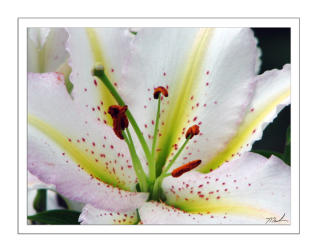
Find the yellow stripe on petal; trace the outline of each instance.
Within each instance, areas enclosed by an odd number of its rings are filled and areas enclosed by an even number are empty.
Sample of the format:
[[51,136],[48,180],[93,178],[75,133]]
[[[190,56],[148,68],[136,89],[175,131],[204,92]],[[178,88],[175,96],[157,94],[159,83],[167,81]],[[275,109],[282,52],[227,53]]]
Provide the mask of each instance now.
[[159,140],[159,149],[163,149],[159,154],[157,166],[160,168],[164,165],[167,157],[171,150],[171,148],[167,148],[167,146],[172,146],[177,140],[178,135],[182,132],[182,128],[185,127],[187,119],[187,114],[183,112],[192,110],[189,103],[190,98],[195,92],[199,84],[200,76],[202,77],[204,70],[202,67],[206,54],[208,48],[209,42],[212,37],[213,29],[209,28],[200,29],[194,42],[194,44],[184,69],[177,82],[176,85],[178,87],[176,101],[171,107],[168,117],[165,121],[167,126],[163,128],[162,136]]
[[[104,53],[108,53],[107,52],[103,52],[101,44],[98,38],[98,36],[94,28],[86,28],[86,31],[91,48],[95,63],[100,63],[104,65],[106,75],[112,83],[111,77],[110,79],[111,73],[111,69],[104,57]],[[99,89],[100,97],[106,107],[107,108],[112,105],[117,104],[116,100],[114,98],[109,91],[101,81],[97,78],[96,77],[97,84],[98,82],[97,88]],[[108,124],[112,124],[112,119],[110,115],[104,115],[101,111],[101,117],[107,120]],[[92,68],[95,65],[93,64]]]
[[263,108],[259,108],[252,113],[249,113],[240,127],[237,134],[232,138],[224,150],[217,155],[213,157],[213,159],[206,163],[198,170],[202,172],[209,172],[217,168],[227,161],[231,160],[236,154],[240,152],[241,148],[247,143],[250,138],[261,125],[269,114],[273,112],[279,104],[280,104],[290,96],[290,88],[283,93],[274,99],[268,102]]
[[225,200],[216,200],[208,202],[204,200],[196,200],[185,202],[174,202],[174,206],[189,213],[196,214],[200,214],[198,213],[205,214],[207,213],[212,214],[221,214],[234,215],[250,217],[255,218],[264,219],[264,223],[266,222],[266,218],[273,217],[277,219],[281,217],[271,211],[260,208],[254,206],[246,205],[232,201]]
[[120,188],[126,190],[130,190],[130,188],[121,181],[119,181],[117,177],[110,173],[108,169],[106,169],[105,164],[96,161],[94,157],[87,154],[79,144],[69,140],[68,138],[59,132],[59,131],[40,119],[33,115],[28,114],[28,123],[43,133],[56,143],[60,148],[64,150],[67,155],[77,164],[89,174],[102,181],[106,183]]

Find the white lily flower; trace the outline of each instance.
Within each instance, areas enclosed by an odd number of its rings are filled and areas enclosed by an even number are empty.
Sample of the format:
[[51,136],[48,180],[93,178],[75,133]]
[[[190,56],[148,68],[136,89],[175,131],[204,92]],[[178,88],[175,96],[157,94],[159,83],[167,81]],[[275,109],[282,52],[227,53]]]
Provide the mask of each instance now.
[[[284,218],[290,222],[290,167],[275,157],[268,159],[249,151],[253,142],[261,138],[263,129],[273,120],[281,109],[290,103],[290,66],[286,65],[282,70],[273,70],[257,76],[260,53],[251,29],[169,28],[139,29],[137,36],[132,36],[128,29],[108,28],[70,28],[67,46],[72,69],[71,80],[74,85],[71,99],[64,87],[64,76],[58,73],[28,74],[28,124],[28,168],[30,172],[46,183],[55,185],[58,192],[70,199],[86,203],[80,218],[82,224],[133,224],[137,222],[147,224],[206,223],[265,223],[267,218]],[[199,169],[190,171],[203,162]],[[134,136],[129,135],[131,130],[135,131]]]

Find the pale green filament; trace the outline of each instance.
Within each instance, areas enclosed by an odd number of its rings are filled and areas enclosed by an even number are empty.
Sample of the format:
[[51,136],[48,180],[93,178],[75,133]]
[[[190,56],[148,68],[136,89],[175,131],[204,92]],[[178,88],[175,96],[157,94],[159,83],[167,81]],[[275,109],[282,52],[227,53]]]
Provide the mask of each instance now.
[[126,130],[127,134],[123,131],[122,133],[125,140],[128,146],[133,164],[134,169],[139,181],[139,184],[141,191],[147,192],[148,190],[147,176],[146,175],[143,170],[142,165],[138,157],[129,131],[128,128]]
[[186,146],[190,139],[191,138],[187,138],[181,147],[170,162],[169,163],[167,166],[167,167],[164,168],[162,174],[164,175],[168,170],[169,172],[169,170],[173,164],[177,159],[180,155],[183,150]]
[[173,158],[169,163],[163,170],[161,174],[157,179],[155,182],[152,195],[151,196],[153,200],[158,200],[160,197],[160,190],[162,182],[164,178],[171,175],[171,173],[167,173],[171,167],[180,155],[182,151],[183,151],[190,139],[190,137],[188,137]]

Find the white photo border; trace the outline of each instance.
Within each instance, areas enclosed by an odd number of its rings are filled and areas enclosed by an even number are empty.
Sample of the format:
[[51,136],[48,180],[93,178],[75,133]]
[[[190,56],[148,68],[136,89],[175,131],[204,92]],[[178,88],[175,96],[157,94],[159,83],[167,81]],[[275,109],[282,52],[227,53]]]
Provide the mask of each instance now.
[[[300,103],[299,99],[300,89],[300,78],[299,74],[300,66],[299,55],[300,41],[299,37],[300,29],[300,22],[299,18],[22,18],[18,18],[18,176],[17,180],[18,184],[18,221],[17,232],[20,234],[242,234],[300,234],[300,145],[299,141],[300,133]],[[27,27],[254,27],[252,28],[261,27],[265,28],[280,27],[291,28],[291,101],[292,105],[291,114],[291,126],[292,124],[291,137],[292,141],[291,148],[291,225],[27,225],[27,217],[27,109]]]

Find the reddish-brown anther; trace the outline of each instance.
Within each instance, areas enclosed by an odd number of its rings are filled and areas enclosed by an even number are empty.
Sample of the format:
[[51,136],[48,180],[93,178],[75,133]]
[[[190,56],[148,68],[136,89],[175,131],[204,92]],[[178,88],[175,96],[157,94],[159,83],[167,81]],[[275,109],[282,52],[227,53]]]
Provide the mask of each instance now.
[[162,86],[160,86],[154,89],[154,99],[158,99],[160,94],[165,95],[163,96],[168,97],[168,93],[167,89]]
[[173,170],[171,174],[173,178],[174,177],[179,177],[185,173],[190,171],[195,168],[201,164],[201,160],[196,160],[192,161]]
[[129,122],[127,117],[125,113],[127,111],[128,107],[127,105],[123,106],[117,105],[113,105],[109,107],[108,112],[112,117],[113,121],[113,128],[114,132],[117,136],[118,137],[123,140],[124,138],[122,132],[125,128],[128,128]]
[[195,135],[198,135],[200,132],[199,126],[198,125],[194,125],[190,127],[187,131],[185,136],[187,140],[189,137],[189,139],[193,139],[191,138]]

